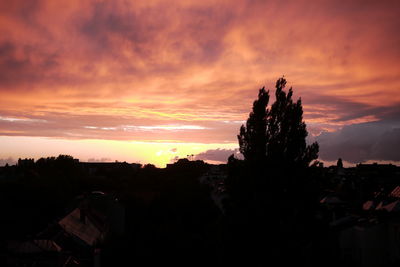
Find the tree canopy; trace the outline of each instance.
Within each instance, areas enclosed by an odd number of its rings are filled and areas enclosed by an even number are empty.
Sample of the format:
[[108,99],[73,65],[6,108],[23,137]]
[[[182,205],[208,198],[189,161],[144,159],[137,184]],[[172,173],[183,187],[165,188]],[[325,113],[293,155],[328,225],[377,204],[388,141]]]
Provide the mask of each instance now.
[[293,168],[309,166],[312,161],[318,158],[318,152],[319,148],[317,142],[310,145],[306,145],[306,138],[308,134],[305,123],[303,120],[303,111],[300,97],[295,103],[292,99],[293,91],[291,87],[287,94],[284,90],[287,81],[282,77],[276,81],[275,102],[268,108],[269,99],[270,99],[269,93],[264,87],[259,90],[258,99],[254,101],[252,111],[249,115],[246,124],[241,126],[238,138],[240,151],[244,156],[245,161],[252,163],[261,164],[264,166],[285,166]]
[[306,138],[308,134],[303,117],[302,100],[293,101],[293,90],[284,91],[287,81],[283,77],[278,79],[276,83],[275,102],[269,106],[270,94],[264,87],[259,90],[258,97],[254,102],[253,106],[245,125],[241,126],[238,136],[240,151],[244,157],[243,161],[238,160],[231,156],[228,160],[228,166],[229,174],[226,183],[227,189],[235,205],[252,206],[253,198],[269,201],[276,201],[288,195],[294,196],[300,194],[307,186],[308,168],[313,162],[317,164],[319,146],[317,142],[307,146]]
[[[283,258],[284,255],[298,255],[302,245],[308,242],[313,235],[312,231],[314,207],[316,193],[309,166],[318,158],[318,143],[307,145],[306,138],[308,134],[303,117],[302,100],[293,101],[293,92],[292,88],[285,92],[286,81],[283,77],[278,79],[276,83],[275,102],[269,106],[270,94],[264,87],[260,89],[245,125],[241,126],[238,136],[240,151],[244,155],[244,160],[238,160],[232,155],[228,160],[228,174],[226,185],[230,200],[226,202],[227,218],[226,229],[235,235],[236,241],[227,241],[228,250],[237,255],[242,255],[245,260],[252,259],[256,262],[264,262],[265,256],[265,251],[269,251],[267,259],[291,263],[292,258]],[[246,250],[241,251],[236,248],[242,244],[247,244]],[[269,240],[269,248],[261,245],[265,240]]]

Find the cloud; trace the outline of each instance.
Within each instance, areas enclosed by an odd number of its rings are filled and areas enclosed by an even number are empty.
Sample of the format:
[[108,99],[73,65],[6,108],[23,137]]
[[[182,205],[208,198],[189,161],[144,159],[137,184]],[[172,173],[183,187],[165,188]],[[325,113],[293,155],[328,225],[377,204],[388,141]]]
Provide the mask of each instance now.
[[89,162],[112,162],[111,158],[98,158],[100,159],[96,158],[90,158],[86,161]]
[[200,154],[195,155],[195,159],[198,160],[211,161],[225,163],[227,162],[229,156],[233,154],[235,157],[239,157],[240,159],[240,154],[239,149],[211,149],[204,152],[198,153]]
[[396,128],[388,131],[382,134],[381,138],[377,141],[373,148],[373,153],[371,157],[371,158],[376,159],[383,160],[396,161],[400,161],[400,151],[396,148],[400,147],[400,128]]
[[0,158],[0,166],[5,166],[6,164],[10,165],[14,165],[16,164],[16,160],[14,158],[10,157],[6,158]]
[[320,145],[320,159],[331,161],[340,158],[352,163],[358,163],[370,160],[395,161],[400,161],[400,152],[397,148],[400,144],[400,123],[395,124],[383,121],[378,121],[344,126],[341,130],[334,132],[327,132],[323,133],[316,138]]

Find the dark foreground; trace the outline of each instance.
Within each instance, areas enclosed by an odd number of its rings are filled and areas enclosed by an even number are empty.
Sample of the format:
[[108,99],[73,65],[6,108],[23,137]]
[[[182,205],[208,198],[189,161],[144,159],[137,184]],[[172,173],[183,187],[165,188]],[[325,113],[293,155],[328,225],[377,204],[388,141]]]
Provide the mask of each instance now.
[[239,202],[231,196],[225,182],[230,174],[227,165],[210,165],[200,161],[180,160],[164,169],[125,163],[83,163],[66,156],[37,160],[22,160],[15,166],[0,167],[0,266],[150,266],[171,264],[181,266],[223,266],[243,264],[247,266],[273,266],[276,259],[282,265],[290,263],[300,266],[398,266],[400,259],[400,186],[400,172],[398,167],[391,165],[359,165],[355,168],[329,167],[316,166],[311,168],[298,193],[278,192],[268,198],[251,195],[240,196],[252,200]]

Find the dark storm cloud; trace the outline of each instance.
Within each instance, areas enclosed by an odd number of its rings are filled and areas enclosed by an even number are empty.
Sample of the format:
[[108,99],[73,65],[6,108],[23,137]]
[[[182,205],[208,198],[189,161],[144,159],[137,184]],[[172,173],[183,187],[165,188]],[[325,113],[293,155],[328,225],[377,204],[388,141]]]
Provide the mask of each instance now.
[[[91,14],[85,17],[78,17],[76,26],[86,38],[90,46],[96,51],[95,56],[114,56],[122,59],[124,57],[117,48],[124,44],[127,51],[135,58],[147,61],[151,70],[156,72],[163,71],[177,71],[170,62],[165,62],[164,56],[172,56],[179,61],[183,61],[193,64],[215,62],[224,51],[223,39],[224,35],[231,26],[233,17],[229,10],[217,10],[199,6],[184,8],[173,8],[167,3],[163,3],[151,8],[134,8],[135,4],[131,5],[125,5],[120,2],[98,2],[93,4]],[[135,62],[129,62],[129,66],[126,66],[126,70],[139,71],[135,66]],[[168,67],[162,66],[164,62]]]
[[360,119],[367,117],[372,117],[376,120],[384,120],[396,117],[397,114],[400,114],[400,109],[398,104],[376,106],[376,103],[365,103],[359,102],[357,98],[352,100],[347,98],[335,96],[320,95],[317,93],[315,94],[310,94],[303,102],[307,107],[305,110],[305,115],[306,119],[311,119],[325,117],[327,121],[334,123],[340,123]]
[[201,160],[208,161],[206,160],[212,161],[216,161],[226,163],[228,159],[228,157],[232,155],[232,154],[236,156],[234,157],[240,157],[238,156],[239,152],[239,149],[212,149],[195,155],[195,159],[197,160]]
[[17,86],[28,83],[33,84],[48,79],[54,80],[54,79],[59,81],[61,77],[56,75],[57,78],[53,77],[47,77],[48,74],[58,67],[58,56],[55,52],[49,54],[37,46],[17,44],[9,41],[0,42],[0,90],[4,90],[13,89],[11,90],[19,89]]
[[352,163],[357,163],[369,160],[377,160],[400,161],[400,133],[400,121],[392,122],[378,121],[344,126],[341,130],[334,132],[325,132],[316,138],[320,145],[320,158],[323,160],[336,160],[340,158]]

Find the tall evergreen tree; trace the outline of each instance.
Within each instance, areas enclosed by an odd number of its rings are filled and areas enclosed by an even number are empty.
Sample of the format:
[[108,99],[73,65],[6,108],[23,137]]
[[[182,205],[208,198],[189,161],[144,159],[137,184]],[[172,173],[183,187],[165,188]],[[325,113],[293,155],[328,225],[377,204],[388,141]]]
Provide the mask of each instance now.
[[253,161],[264,161],[266,156],[267,140],[266,138],[267,120],[268,111],[266,107],[267,107],[269,100],[269,91],[266,91],[264,87],[259,90],[258,99],[254,101],[253,105],[253,109],[249,116],[245,127],[243,124],[240,129],[240,133],[238,136],[240,151],[244,156],[246,160]]
[[294,168],[303,167],[307,167],[313,160],[317,159],[319,147],[317,143],[307,146],[306,142],[307,132],[305,123],[303,120],[303,110],[300,98],[294,103],[292,99],[293,91],[291,87],[287,94],[284,90],[287,81],[283,78],[279,78],[276,83],[276,90],[275,94],[276,98],[270,109],[268,108],[269,96],[269,91],[266,91],[264,87],[260,89],[257,100],[253,104],[253,109],[246,123],[246,126],[242,125],[238,138],[241,153],[244,155],[245,161],[251,162],[255,162],[264,166],[284,166]]
[[[243,260],[253,259],[253,265],[265,265],[264,259],[266,258],[293,264],[292,259],[298,260],[301,255],[301,249],[304,244],[309,244],[312,235],[314,196],[312,182],[309,178],[309,166],[318,156],[319,148],[317,142],[307,146],[306,140],[307,134],[306,125],[303,119],[303,112],[301,100],[293,101],[293,92],[292,87],[285,93],[286,80],[282,77],[276,81],[275,101],[272,105],[268,106],[270,95],[264,87],[259,90],[258,99],[254,101],[252,110],[245,125],[241,126],[238,138],[241,153],[244,155],[244,161],[236,159],[232,155],[228,160],[228,178],[225,183],[230,197],[230,201],[227,206],[227,218],[226,229],[233,238],[226,241],[227,251],[232,255],[237,255],[232,262]],[[269,243],[271,248],[261,245],[266,239]],[[246,244],[246,248],[241,250],[237,248],[241,244]],[[264,256],[268,250],[268,257]]]

